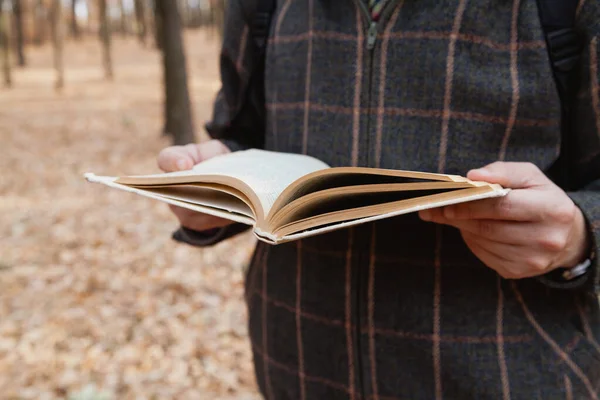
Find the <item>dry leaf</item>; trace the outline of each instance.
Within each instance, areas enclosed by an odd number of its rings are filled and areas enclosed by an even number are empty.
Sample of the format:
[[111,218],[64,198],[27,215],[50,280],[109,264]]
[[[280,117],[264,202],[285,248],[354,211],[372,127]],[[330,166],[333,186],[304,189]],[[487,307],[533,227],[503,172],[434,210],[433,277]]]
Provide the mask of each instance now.
[[[255,242],[248,234],[209,249],[197,249],[173,243],[169,235],[178,225],[164,204],[91,185],[81,177],[84,172],[115,174],[156,172],[155,156],[168,143],[161,135],[162,92],[159,53],[135,42],[114,37],[115,83],[103,82],[97,40],[91,36],[77,43],[68,41],[65,48],[66,86],[61,96],[54,93],[51,51],[47,47],[29,48],[29,67],[14,71],[15,87],[0,94],[0,137],[2,141],[0,167],[4,172],[0,185],[0,398],[5,399],[190,399],[258,399],[246,331],[246,311],[243,301],[243,272]],[[210,117],[211,105],[218,87],[218,44],[202,31],[186,32],[190,65],[190,87],[197,126]]]

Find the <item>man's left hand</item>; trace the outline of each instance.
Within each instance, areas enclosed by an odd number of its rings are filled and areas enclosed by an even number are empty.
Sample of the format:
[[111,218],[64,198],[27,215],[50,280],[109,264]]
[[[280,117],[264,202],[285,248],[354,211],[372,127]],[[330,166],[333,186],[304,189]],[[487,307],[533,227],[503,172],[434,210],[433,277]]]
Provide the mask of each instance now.
[[421,211],[419,216],[424,220],[453,226],[459,229],[466,243],[473,253],[485,264],[496,271],[504,278],[517,279],[541,275],[560,267],[573,267],[584,260],[590,239],[586,229],[584,215],[562,189],[557,186],[539,169],[531,163],[503,162],[495,162],[483,168],[470,171],[467,176],[471,180],[499,184],[512,190],[504,197],[488,199]]

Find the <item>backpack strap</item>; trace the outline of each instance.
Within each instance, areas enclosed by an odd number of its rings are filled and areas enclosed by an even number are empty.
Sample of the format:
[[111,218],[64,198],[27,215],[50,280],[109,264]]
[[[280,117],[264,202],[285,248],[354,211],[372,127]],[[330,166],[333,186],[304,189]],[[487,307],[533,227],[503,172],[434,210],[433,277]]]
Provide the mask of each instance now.
[[262,58],[263,56],[270,30],[271,21],[276,5],[276,0],[258,0],[257,8],[254,13],[250,27],[253,41]]
[[[237,106],[230,121],[230,126],[236,126],[238,130],[252,130],[258,132],[264,132],[266,127],[265,86],[264,80],[266,51],[272,18],[276,7],[276,0],[236,0],[241,8],[244,20],[248,27],[253,56],[251,64],[248,68],[248,81]],[[245,143],[240,147],[260,147],[264,145],[264,140],[258,140],[251,143]]]
[[255,49],[256,59],[250,73],[250,79],[248,87],[248,100],[258,114],[260,122],[255,126],[263,132],[265,129],[266,118],[265,97],[265,65],[266,51],[270,30],[272,18],[276,7],[276,0],[257,0],[257,4],[249,22],[249,27],[250,33]]
[[560,186],[567,189],[573,188],[576,183],[569,180],[569,160],[573,160],[572,155],[572,145],[569,133],[571,129],[572,113],[572,104],[578,88],[578,67],[583,46],[583,42],[578,32],[574,29],[578,0],[537,0],[540,19],[547,46],[549,58],[561,103],[561,153],[558,160],[548,171],[548,175]]

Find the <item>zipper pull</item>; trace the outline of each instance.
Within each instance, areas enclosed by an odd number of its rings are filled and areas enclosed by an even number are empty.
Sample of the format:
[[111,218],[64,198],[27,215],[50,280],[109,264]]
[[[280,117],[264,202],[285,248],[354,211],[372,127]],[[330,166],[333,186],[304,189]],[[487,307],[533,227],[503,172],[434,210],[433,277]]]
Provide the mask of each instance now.
[[377,23],[374,21],[372,21],[368,29],[367,36],[367,47],[370,51],[374,48],[377,38]]

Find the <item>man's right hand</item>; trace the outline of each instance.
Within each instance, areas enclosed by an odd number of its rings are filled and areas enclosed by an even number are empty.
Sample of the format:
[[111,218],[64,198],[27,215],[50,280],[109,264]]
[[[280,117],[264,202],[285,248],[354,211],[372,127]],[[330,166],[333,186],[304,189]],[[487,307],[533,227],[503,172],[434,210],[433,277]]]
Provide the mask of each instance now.
[[[190,144],[183,146],[174,146],[163,149],[159,154],[157,160],[159,168],[165,172],[171,172],[191,169],[196,164],[216,156],[229,153],[231,151],[223,144],[217,140],[211,140],[197,144]],[[180,207],[169,205],[172,211],[179,220],[181,225],[186,228],[198,231],[203,231],[226,226],[232,224],[232,221],[196,212]]]

